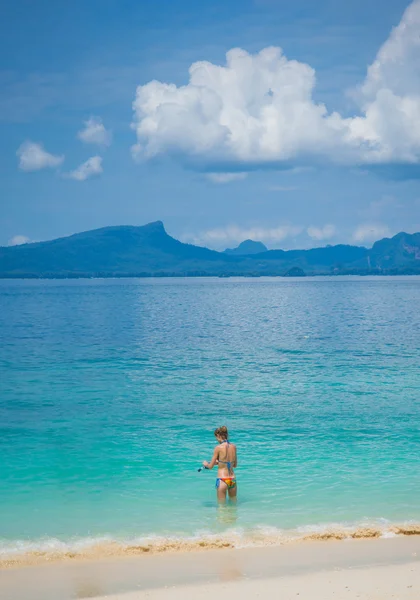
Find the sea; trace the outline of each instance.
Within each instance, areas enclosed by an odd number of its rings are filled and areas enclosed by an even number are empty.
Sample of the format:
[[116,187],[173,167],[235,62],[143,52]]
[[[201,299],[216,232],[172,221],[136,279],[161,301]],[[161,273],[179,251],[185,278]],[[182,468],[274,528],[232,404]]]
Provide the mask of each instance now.
[[[302,537],[393,535],[420,530],[420,277],[84,279],[76,280],[0,280],[0,557],[37,552],[82,552],[92,547],[172,549],[190,544],[239,546],[272,543]],[[210,460],[215,445],[214,428],[225,424],[238,451],[238,504],[217,505],[215,490],[216,471],[198,471],[203,460]]]

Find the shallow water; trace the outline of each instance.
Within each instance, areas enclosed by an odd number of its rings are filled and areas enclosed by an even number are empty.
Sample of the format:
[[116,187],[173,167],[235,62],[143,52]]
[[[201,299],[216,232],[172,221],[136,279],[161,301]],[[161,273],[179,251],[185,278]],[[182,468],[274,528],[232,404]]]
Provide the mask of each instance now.
[[[332,524],[381,524],[420,520],[420,419],[420,277],[397,278],[204,279],[36,281],[0,281],[0,550],[52,547],[79,539],[78,543],[99,538],[129,540],[225,533],[270,535],[279,530],[316,530]],[[215,508],[214,473],[196,471],[203,459],[210,459],[214,443],[213,428],[226,423],[239,452],[238,507]]]

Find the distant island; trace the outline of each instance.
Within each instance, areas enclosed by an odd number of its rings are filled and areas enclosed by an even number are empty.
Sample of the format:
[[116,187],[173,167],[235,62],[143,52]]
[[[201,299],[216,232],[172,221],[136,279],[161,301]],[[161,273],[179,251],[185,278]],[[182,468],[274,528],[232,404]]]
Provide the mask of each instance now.
[[114,226],[76,234],[64,238],[10,247],[0,247],[0,278],[63,278],[92,277],[144,277],[217,276],[221,277],[240,276],[258,277],[265,276],[303,277],[307,275],[405,275],[420,274],[420,233],[410,234],[402,232],[393,237],[379,240],[370,248],[342,244],[303,250],[269,250],[260,242],[246,240],[235,249],[219,252],[206,248],[183,243],[168,235],[161,220],[142,226]]

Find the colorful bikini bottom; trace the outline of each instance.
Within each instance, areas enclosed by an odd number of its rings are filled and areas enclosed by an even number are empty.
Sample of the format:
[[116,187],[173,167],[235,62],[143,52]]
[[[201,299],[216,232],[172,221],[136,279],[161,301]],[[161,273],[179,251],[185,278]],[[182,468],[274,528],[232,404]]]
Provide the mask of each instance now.
[[216,488],[220,488],[219,487],[221,481],[225,483],[228,489],[234,489],[236,486],[236,479],[233,477],[223,477],[221,478],[217,478],[216,481]]

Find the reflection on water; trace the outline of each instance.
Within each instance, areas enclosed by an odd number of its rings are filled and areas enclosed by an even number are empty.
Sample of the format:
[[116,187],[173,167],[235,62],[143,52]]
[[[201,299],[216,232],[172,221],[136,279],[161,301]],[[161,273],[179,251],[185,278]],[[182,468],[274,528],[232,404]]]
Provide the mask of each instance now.
[[217,510],[217,520],[218,524],[224,527],[230,527],[236,524],[238,517],[238,515],[236,499],[228,499],[226,503],[219,503]]

